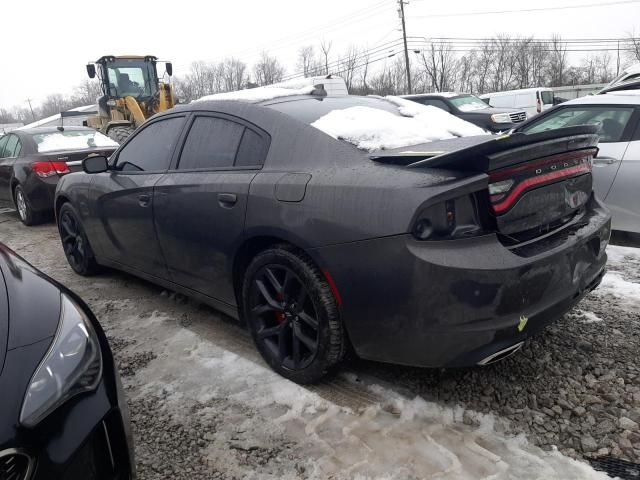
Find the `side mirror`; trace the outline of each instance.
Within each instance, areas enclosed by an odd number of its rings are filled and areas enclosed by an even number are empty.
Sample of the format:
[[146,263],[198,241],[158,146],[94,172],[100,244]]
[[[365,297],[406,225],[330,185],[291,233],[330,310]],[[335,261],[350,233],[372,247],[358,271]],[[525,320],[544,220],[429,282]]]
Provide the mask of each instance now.
[[86,158],[82,161],[82,165],[84,173],[93,174],[105,172],[109,169],[108,158],[102,155],[94,155]]
[[166,62],[165,65],[165,69],[168,75],[171,76],[172,76],[173,71],[172,67],[172,63],[170,62]]
[[86,68],[89,78],[95,78],[96,74],[95,64],[88,64],[87,63]]

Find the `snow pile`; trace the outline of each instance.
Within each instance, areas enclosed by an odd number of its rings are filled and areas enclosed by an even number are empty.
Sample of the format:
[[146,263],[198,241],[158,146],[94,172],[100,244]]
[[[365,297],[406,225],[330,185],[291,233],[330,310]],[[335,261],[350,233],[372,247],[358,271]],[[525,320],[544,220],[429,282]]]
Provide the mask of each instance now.
[[119,144],[108,137],[97,132],[87,131],[66,131],[62,132],[54,132],[34,135],[33,138],[37,145],[37,149],[39,153],[66,150],[80,150],[92,148],[109,147],[118,147]]
[[438,140],[464,136],[485,135],[485,131],[436,107],[423,105],[397,97],[389,96],[384,98],[398,107],[399,116],[387,111],[369,107],[358,106],[339,110],[334,110],[315,121],[311,125],[337,139],[344,140],[355,145],[360,149],[369,151],[398,148]]
[[294,80],[257,88],[208,95],[192,101],[192,103],[204,101],[217,100],[233,100],[251,102],[255,102],[264,101],[286,96],[297,95],[305,95],[310,94],[313,90],[315,86],[311,83],[313,79]]

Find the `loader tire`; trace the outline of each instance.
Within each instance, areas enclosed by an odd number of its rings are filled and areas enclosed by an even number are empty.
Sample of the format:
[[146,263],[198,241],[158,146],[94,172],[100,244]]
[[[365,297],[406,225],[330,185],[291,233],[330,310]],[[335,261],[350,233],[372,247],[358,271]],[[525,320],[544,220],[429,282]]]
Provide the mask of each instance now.
[[120,144],[124,143],[129,136],[136,130],[133,127],[123,126],[120,127],[114,127],[108,130],[107,135],[109,137],[113,140]]

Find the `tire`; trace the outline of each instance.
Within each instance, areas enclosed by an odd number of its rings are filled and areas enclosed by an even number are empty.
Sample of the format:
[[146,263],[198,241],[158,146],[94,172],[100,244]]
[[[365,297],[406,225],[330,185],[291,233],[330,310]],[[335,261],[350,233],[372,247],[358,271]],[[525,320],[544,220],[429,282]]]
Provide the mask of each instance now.
[[34,211],[31,206],[27,195],[21,185],[16,185],[14,192],[14,203],[18,212],[20,219],[25,226],[32,226],[42,222],[42,215],[38,212]]
[[241,301],[242,313],[259,352],[272,369],[284,377],[300,384],[315,383],[343,359],[346,341],[336,300],[323,274],[306,255],[296,252],[286,246],[277,246],[259,253],[251,262],[244,275]]
[[95,257],[77,213],[71,204],[67,202],[62,205],[57,216],[57,224],[64,252],[69,264],[75,272],[83,276],[89,276],[99,272],[99,266],[95,259]]
[[132,127],[126,126],[119,126],[117,127],[113,127],[107,131],[107,136],[113,140],[121,144],[136,130]]

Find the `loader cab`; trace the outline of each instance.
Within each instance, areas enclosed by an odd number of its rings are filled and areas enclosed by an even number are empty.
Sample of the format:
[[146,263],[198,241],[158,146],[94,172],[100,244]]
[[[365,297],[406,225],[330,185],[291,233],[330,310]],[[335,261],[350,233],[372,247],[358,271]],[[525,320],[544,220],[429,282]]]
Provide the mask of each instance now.
[[[158,87],[156,63],[157,58],[152,56],[140,57],[124,57],[104,56],[96,61],[103,94],[110,99],[124,98],[130,96],[142,101],[154,97],[158,91]],[[91,69],[89,64],[87,68],[90,77],[95,76],[95,68]]]

